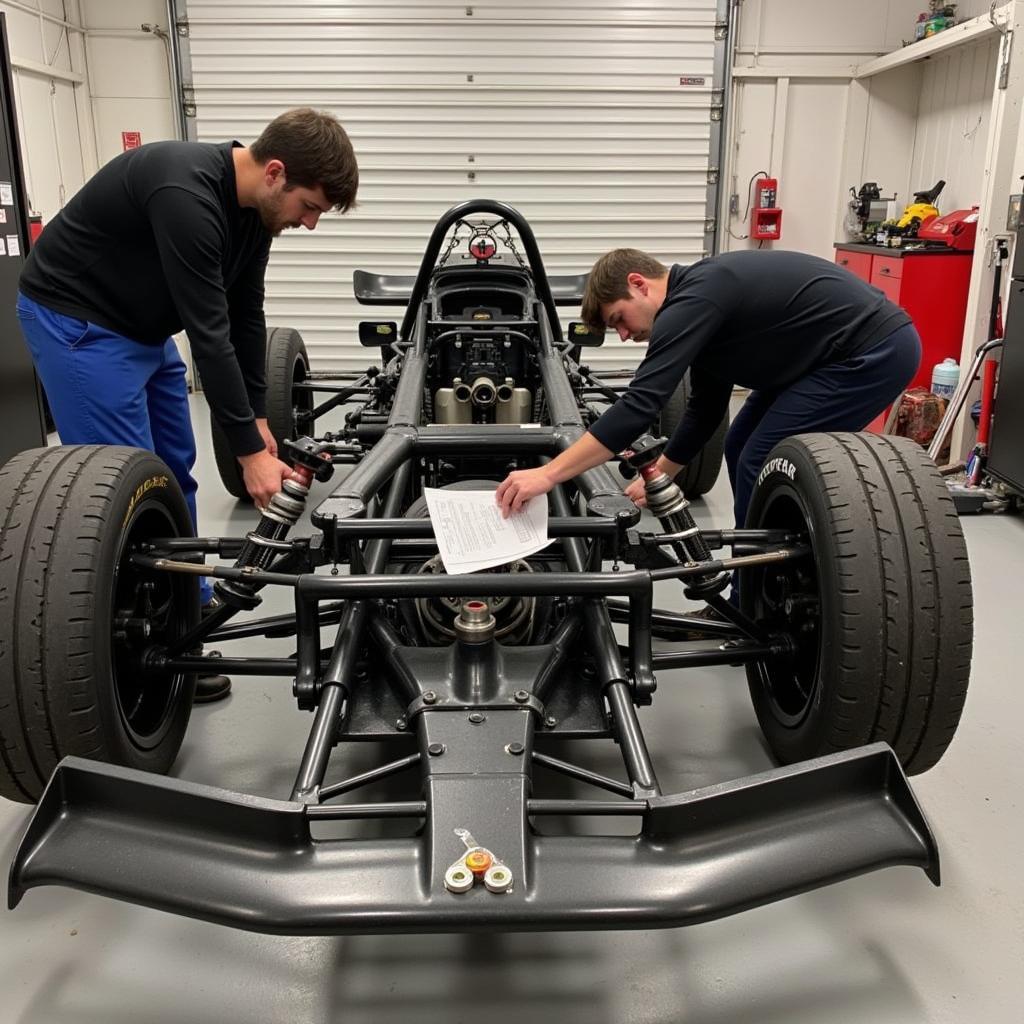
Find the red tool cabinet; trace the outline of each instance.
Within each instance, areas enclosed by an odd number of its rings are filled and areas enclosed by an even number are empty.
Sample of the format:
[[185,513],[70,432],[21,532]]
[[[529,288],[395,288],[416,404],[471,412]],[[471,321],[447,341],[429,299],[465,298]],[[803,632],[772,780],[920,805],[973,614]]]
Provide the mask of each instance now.
[[[880,290],[909,314],[922,340],[923,352],[920,368],[908,387],[930,387],[933,366],[947,358],[960,360],[973,253],[942,249],[901,250],[856,243],[836,243],[835,262]],[[880,430],[884,417],[880,417],[867,429]]]

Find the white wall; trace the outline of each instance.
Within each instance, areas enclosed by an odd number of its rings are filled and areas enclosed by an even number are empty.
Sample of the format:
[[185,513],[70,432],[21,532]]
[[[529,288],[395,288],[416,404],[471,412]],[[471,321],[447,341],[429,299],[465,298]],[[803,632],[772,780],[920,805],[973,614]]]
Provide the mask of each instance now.
[[84,71],[84,51],[79,8],[76,0],[42,0],[38,3],[30,2],[0,2],[0,9],[6,16],[18,126],[30,207],[44,216],[44,222],[55,214],[93,170],[94,152],[90,109]]
[[0,0],[0,10],[6,15],[20,137],[31,208],[43,215],[44,223],[52,218],[100,165],[122,150],[121,131],[140,131],[143,142],[176,137],[176,126],[171,105],[170,68],[166,46],[156,35],[141,31],[142,22],[167,28],[166,4],[159,0]]
[[167,5],[161,0],[80,0],[87,32],[86,46],[100,165],[122,151],[122,131],[139,131],[142,143],[177,138],[177,131],[171,96],[170,61],[167,42],[158,35],[141,29],[142,24],[156,26],[165,34],[168,30]]
[[[834,241],[845,240],[842,224],[850,187],[877,180],[886,195],[897,194],[900,207],[911,199],[912,192],[929,188],[941,177],[948,182],[938,204],[944,212],[977,204],[984,171],[985,151],[998,40],[986,40],[951,54],[862,81],[852,81],[853,68],[880,54],[892,52],[912,37],[921,0],[866,0],[854,10],[836,0],[810,5],[800,0],[744,0],[739,24],[732,128],[724,181],[726,190],[739,195],[739,215],[729,216],[721,240],[723,249],[751,247],[746,217],[749,177],[762,168],[779,179],[779,203],[784,210],[782,240],[772,246],[804,251],[832,259]],[[963,18],[987,11],[989,5],[975,2],[959,5]],[[867,138],[866,144],[850,145],[850,136]],[[865,132],[850,132],[851,124],[865,127]]]

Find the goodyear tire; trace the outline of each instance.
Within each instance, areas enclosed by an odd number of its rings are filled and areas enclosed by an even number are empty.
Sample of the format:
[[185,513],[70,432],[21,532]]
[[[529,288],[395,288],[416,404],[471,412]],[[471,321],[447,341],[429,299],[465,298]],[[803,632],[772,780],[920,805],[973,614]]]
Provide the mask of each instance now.
[[[693,498],[701,496],[711,490],[718,478],[723,460],[725,437],[729,427],[729,416],[728,411],[725,416],[699,454],[677,474],[675,481],[687,497]],[[688,370],[674,393],[664,407],[655,432],[670,438],[683,417],[690,396],[690,374]]]
[[[303,428],[299,422],[302,413],[309,413],[313,407],[312,392],[294,389],[294,384],[304,381],[309,375],[308,355],[301,335],[292,328],[279,327],[268,330],[266,342],[266,406],[268,426],[281,452],[283,441],[297,438]],[[215,460],[222,482],[229,493],[239,500],[250,501],[239,463],[231,451],[226,436],[215,419],[211,414],[211,431]]]
[[772,450],[756,483],[746,521],[748,528],[787,528],[808,538],[814,556],[807,559],[743,571],[739,582],[741,607],[761,624],[794,637],[796,648],[792,657],[747,665],[748,682],[758,721],[777,760],[789,763],[880,740],[891,744],[908,773],[923,773],[940,759],[954,736],[965,701],[972,650],[972,588],[966,549],[958,518],[942,478],[920,447],[909,440],[860,433],[805,434],[786,439]]
[[[141,646],[175,638],[199,621],[198,584],[196,577],[145,572],[130,563],[132,547],[150,538],[193,535],[190,515],[179,486],[164,463],[149,451],[111,446],[71,446],[32,450],[14,457],[0,469],[0,795],[16,801],[35,802],[61,757],[74,755],[156,772],[167,772],[179,750],[191,709],[196,677],[148,672],[141,665]],[[139,618],[149,618],[152,634],[144,640]]]

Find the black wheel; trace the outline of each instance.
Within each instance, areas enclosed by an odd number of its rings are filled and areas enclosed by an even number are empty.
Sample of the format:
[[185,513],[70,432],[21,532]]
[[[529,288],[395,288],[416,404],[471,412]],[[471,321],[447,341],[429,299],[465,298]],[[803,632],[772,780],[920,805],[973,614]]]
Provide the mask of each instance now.
[[936,764],[952,740],[965,702],[972,650],[972,588],[966,549],[958,518],[942,478],[919,446],[905,439],[855,433],[802,435],[783,440],[769,455],[754,490],[745,524],[752,528],[783,528],[806,537],[813,551],[812,558],[742,571],[739,583],[741,607],[757,621],[794,639],[793,656],[746,666],[755,712],[771,749],[780,762],[789,763],[877,741],[889,742],[909,773],[921,773]]
[[[292,328],[278,327],[268,330],[266,342],[266,406],[268,426],[282,452],[283,440],[297,438],[305,429],[305,416],[313,410],[313,394],[307,390],[295,390],[294,385],[307,379],[309,372],[308,355],[301,335]],[[211,428],[215,461],[224,486],[232,496],[244,501],[250,500],[245,488],[240,465],[231,450],[226,437],[215,419],[211,414]]]
[[193,536],[191,518],[180,489],[166,465],[151,452],[107,445],[35,449],[15,456],[0,471],[0,795],[22,802],[35,802],[60,758],[75,755],[156,772],[167,772],[176,756],[188,722],[196,677],[148,671],[142,665],[142,649],[178,638],[199,620],[198,578],[177,574],[145,572],[131,564],[130,555],[138,544],[157,537]]
[[[677,474],[675,481],[687,497],[698,497],[711,490],[718,478],[723,459],[725,437],[729,427],[729,416],[728,412],[699,454]],[[690,373],[688,369],[680,384],[665,406],[658,421],[655,432],[670,438],[683,417],[690,396]]]

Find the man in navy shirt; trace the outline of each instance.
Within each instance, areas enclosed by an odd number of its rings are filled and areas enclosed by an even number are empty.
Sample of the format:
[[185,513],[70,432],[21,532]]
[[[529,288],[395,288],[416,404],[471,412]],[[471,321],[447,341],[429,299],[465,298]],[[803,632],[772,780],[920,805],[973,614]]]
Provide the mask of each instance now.
[[[45,229],[30,254],[21,277],[17,315],[50,403],[61,442],[68,444],[116,444],[151,449],[165,461],[180,484],[195,522],[195,443],[190,420],[184,366],[170,335],[185,329],[211,411],[240,464],[246,489],[259,507],[267,504],[291,469],[280,459],[266,420],[264,278],[272,238],[288,227],[315,228],[322,213],[352,206],[358,185],[358,169],[349,139],[333,115],[302,108],[279,115],[251,146],[170,141],[149,144],[116,156],[88,181]],[[201,679],[196,699],[213,699],[229,692],[226,678],[215,689]],[[212,591],[205,579],[201,591],[208,606]]]
[[[504,515],[518,511],[527,500],[611,458],[649,428],[689,368],[692,389],[689,404],[657,465],[672,477],[701,450],[725,415],[734,384],[752,389],[726,436],[725,455],[733,490],[736,526],[743,526],[754,483],[768,453],[783,438],[807,431],[861,430],[900,394],[918,370],[921,342],[907,314],[878,291],[840,267],[819,258],[796,252],[737,251],[669,269],[644,252],[619,248],[598,259],[589,277],[581,315],[592,331],[616,330],[622,340],[648,341],[648,351],[627,390],[579,440],[543,467],[512,472],[496,491]],[[625,491],[643,505],[643,481],[637,479]]]

